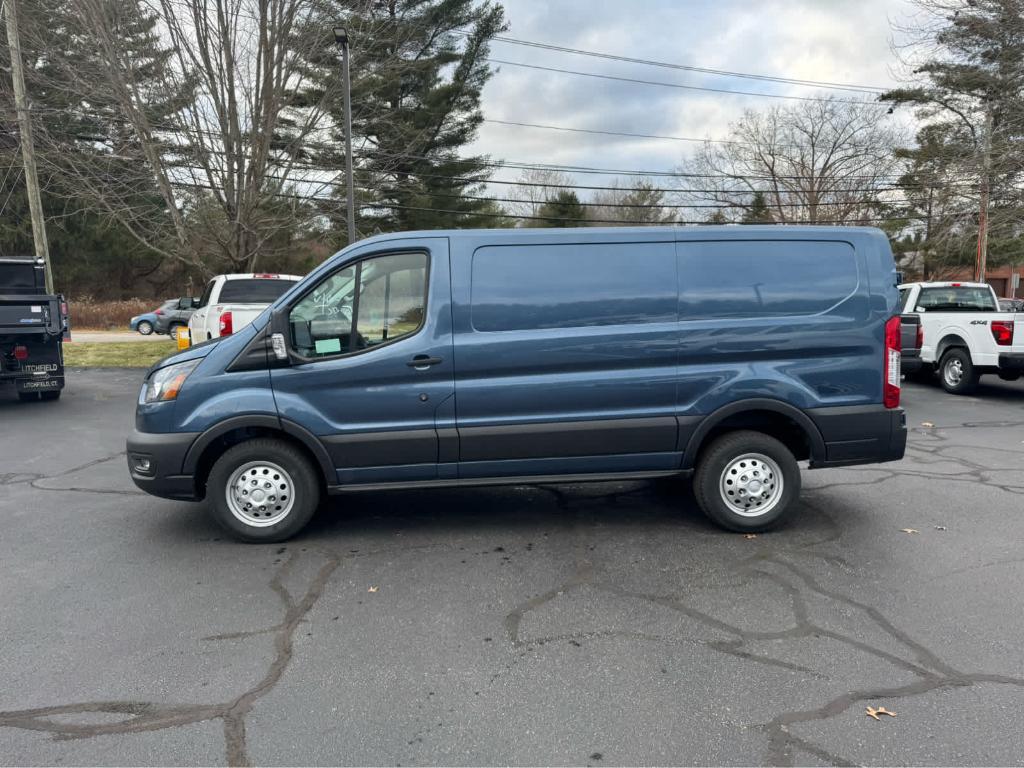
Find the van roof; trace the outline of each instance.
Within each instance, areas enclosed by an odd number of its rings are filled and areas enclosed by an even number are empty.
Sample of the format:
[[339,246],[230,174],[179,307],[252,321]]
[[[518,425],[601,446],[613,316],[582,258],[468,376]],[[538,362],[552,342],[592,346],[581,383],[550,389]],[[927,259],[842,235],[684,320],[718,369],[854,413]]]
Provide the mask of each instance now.
[[841,236],[846,238],[879,237],[887,239],[883,231],[876,227],[851,226],[781,225],[721,225],[677,226],[662,226],[548,228],[531,227],[500,229],[457,229],[408,231],[383,234],[360,240],[357,244],[392,241],[398,239],[412,239],[446,237],[453,239],[478,239],[484,237],[495,240],[549,239],[556,235],[572,233],[590,240],[601,238],[621,239],[625,237],[634,237],[643,240],[682,240],[701,239],[711,235],[720,240],[744,240],[753,237],[785,237],[805,240],[826,238],[831,239]]

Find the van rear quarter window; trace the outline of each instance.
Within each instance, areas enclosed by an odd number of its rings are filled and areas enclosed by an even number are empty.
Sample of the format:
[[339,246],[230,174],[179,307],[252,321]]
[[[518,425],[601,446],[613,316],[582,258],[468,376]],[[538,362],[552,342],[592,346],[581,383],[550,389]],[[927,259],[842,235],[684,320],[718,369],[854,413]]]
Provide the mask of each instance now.
[[484,246],[475,251],[472,262],[472,324],[475,330],[485,332],[562,328],[676,321],[677,316],[676,273],[674,243],[618,243],[614,244],[547,244],[512,246]]
[[856,253],[849,243],[834,241],[723,241],[712,242],[680,242],[679,249],[680,318],[686,320],[811,315],[823,312],[837,305],[857,290],[859,283]]

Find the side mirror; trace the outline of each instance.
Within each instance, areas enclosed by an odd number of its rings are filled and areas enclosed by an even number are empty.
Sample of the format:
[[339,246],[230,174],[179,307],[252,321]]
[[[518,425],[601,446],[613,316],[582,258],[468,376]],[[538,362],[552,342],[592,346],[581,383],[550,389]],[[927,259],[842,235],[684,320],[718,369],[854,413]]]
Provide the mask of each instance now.
[[191,297],[191,308],[196,309],[200,308],[200,303],[201,301],[199,297]]
[[286,339],[288,320],[288,310],[285,306],[272,311],[270,322],[269,335],[271,351],[275,358],[279,361],[285,361],[289,360]]

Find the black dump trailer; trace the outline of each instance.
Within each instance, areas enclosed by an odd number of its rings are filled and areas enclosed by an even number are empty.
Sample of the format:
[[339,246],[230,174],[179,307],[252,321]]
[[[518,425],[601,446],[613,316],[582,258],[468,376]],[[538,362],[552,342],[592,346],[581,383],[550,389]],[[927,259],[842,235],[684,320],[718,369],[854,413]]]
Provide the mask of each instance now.
[[55,400],[59,398],[65,382],[62,343],[69,335],[67,304],[61,294],[46,294],[44,263],[37,259],[0,257],[0,384],[13,383],[21,400]]

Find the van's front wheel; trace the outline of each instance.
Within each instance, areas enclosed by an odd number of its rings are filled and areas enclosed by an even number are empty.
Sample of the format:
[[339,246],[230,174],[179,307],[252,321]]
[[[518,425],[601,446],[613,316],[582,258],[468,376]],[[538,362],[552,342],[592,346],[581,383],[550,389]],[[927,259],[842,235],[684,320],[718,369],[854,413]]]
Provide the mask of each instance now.
[[763,433],[751,431],[737,431],[720,436],[703,452],[699,460],[694,480],[694,490],[697,501],[703,512],[716,524],[730,530],[742,532],[763,531],[773,527],[791,511],[799,494],[801,481],[799,466],[790,450],[779,441]]
[[218,523],[238,539],[254,543],[283,541],[293,536],[308,523],[320,502],[320,484],[315,471],[304,454],[286,442],[268,438],[257,438],[234,446],[226,451],[212,467],[207,484],[207,496],[214,516]]

